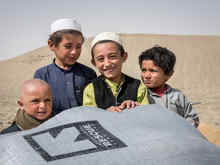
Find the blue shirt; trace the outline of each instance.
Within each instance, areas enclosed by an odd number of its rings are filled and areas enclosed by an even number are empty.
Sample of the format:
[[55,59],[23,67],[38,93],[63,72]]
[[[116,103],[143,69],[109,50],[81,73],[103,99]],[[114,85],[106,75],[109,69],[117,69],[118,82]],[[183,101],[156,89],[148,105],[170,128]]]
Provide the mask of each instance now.
[[75,63],[69,70],[64,70],[57,66],[54,61],[52,64],[43,67],[37,70],[34,75],[34,78],[38,78],[43,80],[47,82],[50,86],[52,91],[53,101],[53,110],[54,114],[57,114],[63,111],[63,110],[82,105],[82,100],[83,90],[85,86],[89,83],[95,78],[97,77],[95,71],[92,69],[84,65],[79,63]]

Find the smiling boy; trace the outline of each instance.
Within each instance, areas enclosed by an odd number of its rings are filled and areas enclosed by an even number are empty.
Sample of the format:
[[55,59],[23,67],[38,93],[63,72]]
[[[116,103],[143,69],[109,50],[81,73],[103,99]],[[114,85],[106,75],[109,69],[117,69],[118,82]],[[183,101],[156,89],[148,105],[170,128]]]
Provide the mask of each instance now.
[[41,79],[47,82],[50,86],[52,91],[53,99],[53,111],[55,115],[65,110],[73,107],[82,105],[82,101],[83,91],[84,87],[89,83],[95,78],[96,78],[96,74],[94,70],[84,65],[77,62],[78,58],[80,57],[82,46],[84,39],[81,30],[81,25],[77,21],[73,19],[66,18],[57,20],[51,24],[51,34],[48,40],[48,45],[51,51],[53,51],[56,56],[52,64],[46,66],[39,69],[35,72],[34,77]]
[[146,90],[145,86],[141,82],[141,81],[128,76],[122,73],[122,67],[128,56],[123,47],[122,42],[118,34],[111,32],[105,32],[97,35],[92,42],[91,46],[91,50],[92,58],[91,63],[97,68],[101,75],[86,87],[83,94],[83,105],[88,106],[93,106],[97,107],[111,111],[115,111],[119,112],[126,108],[131,108],[136,106],[140,104],[149,104],[146,95]]
[[143,82],[148,89],[148,99],[150,103],[155,103],[159,104],[168,109],[175,112],[186,119],[190,123],[194,126],[198,128],[199,122],[199,118],[196,112],[192,109],[192,105],[181,91],[177,89],[172,87],[166,83],[174,73],[174,68],[176,61],[176,57],[174,53],[167,49],[159,46],[155,46],[155,47],[148,49],[141,53],[139,57],[139,63],[141,70],[141,77]]

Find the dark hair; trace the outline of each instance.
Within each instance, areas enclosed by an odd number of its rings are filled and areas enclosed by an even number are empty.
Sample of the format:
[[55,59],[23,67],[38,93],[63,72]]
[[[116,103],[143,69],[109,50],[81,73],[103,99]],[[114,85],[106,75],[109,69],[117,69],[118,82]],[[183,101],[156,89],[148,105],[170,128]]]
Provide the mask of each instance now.
[[82,38],[84,43],[84,38],[81,32],[69,29],[64,29],[66,30],[61,30],[53,33],[53,34],[50,35],[48,40],[53,41],[51,42],[53,46],[54,44],[55,46],[56,47],[62,40],[64,35],[70,34],[75,35],[80,35]]
[[172,70],[173,72],[176,61],[176,57],[175,54],[171,51],[164,47],[156,46],[155,46],[151,48],[144,51],[144,53],[143,51],[139,57],[139,64],[141,68],[143,60],[152,60],[154,64],[155,65],[161,68],[167,76]]
[[92,59],[94,59],[94,55],[93,50],[96,45],[100,43],[104,43],[111,42],[116,44],[120,52],[121,56],[123,56],[125,52],[124,48],[123,47],[123,46],[116,42],[111,40],[103,40],[98,42],[92,47],[91,51],[92,57]]

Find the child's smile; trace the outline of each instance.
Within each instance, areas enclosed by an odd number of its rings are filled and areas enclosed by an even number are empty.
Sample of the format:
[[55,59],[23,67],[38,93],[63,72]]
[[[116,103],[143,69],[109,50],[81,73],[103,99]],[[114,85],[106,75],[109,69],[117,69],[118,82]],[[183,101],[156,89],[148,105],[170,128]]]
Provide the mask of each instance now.
[[93,64],[96,66],[100,73],[106,77],[108,79],[118,83],[119,81],[120,83],[122,66],[127,57],[126,55],[122,56],[116,44],[112,42],[109,42],[105,43],[100,43],[95,46],[93,52],[94,50],[94,60]]

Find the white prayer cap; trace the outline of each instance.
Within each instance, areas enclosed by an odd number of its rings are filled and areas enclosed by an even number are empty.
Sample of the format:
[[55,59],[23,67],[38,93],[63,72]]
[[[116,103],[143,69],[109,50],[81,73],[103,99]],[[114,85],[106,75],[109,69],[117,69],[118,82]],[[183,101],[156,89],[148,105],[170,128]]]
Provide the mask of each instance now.
[[97,43],[101,41],[110,40],[108,41],[113,41],[117,43],[122,46],[122,40],[121,40],[119,35],[117,33],[111,32],[105,32],[101,33],[97,35],[96,35],[91,44],[91,48],[92,50],[96,43]]
[[59,19],[55,21],[51,24],[51,34],[53,34],[55,32],[62,30],[68,29],[78,31],[82,33],[81,30],[81,25],[74,19],[69,18],[65,18],[63,19]]

